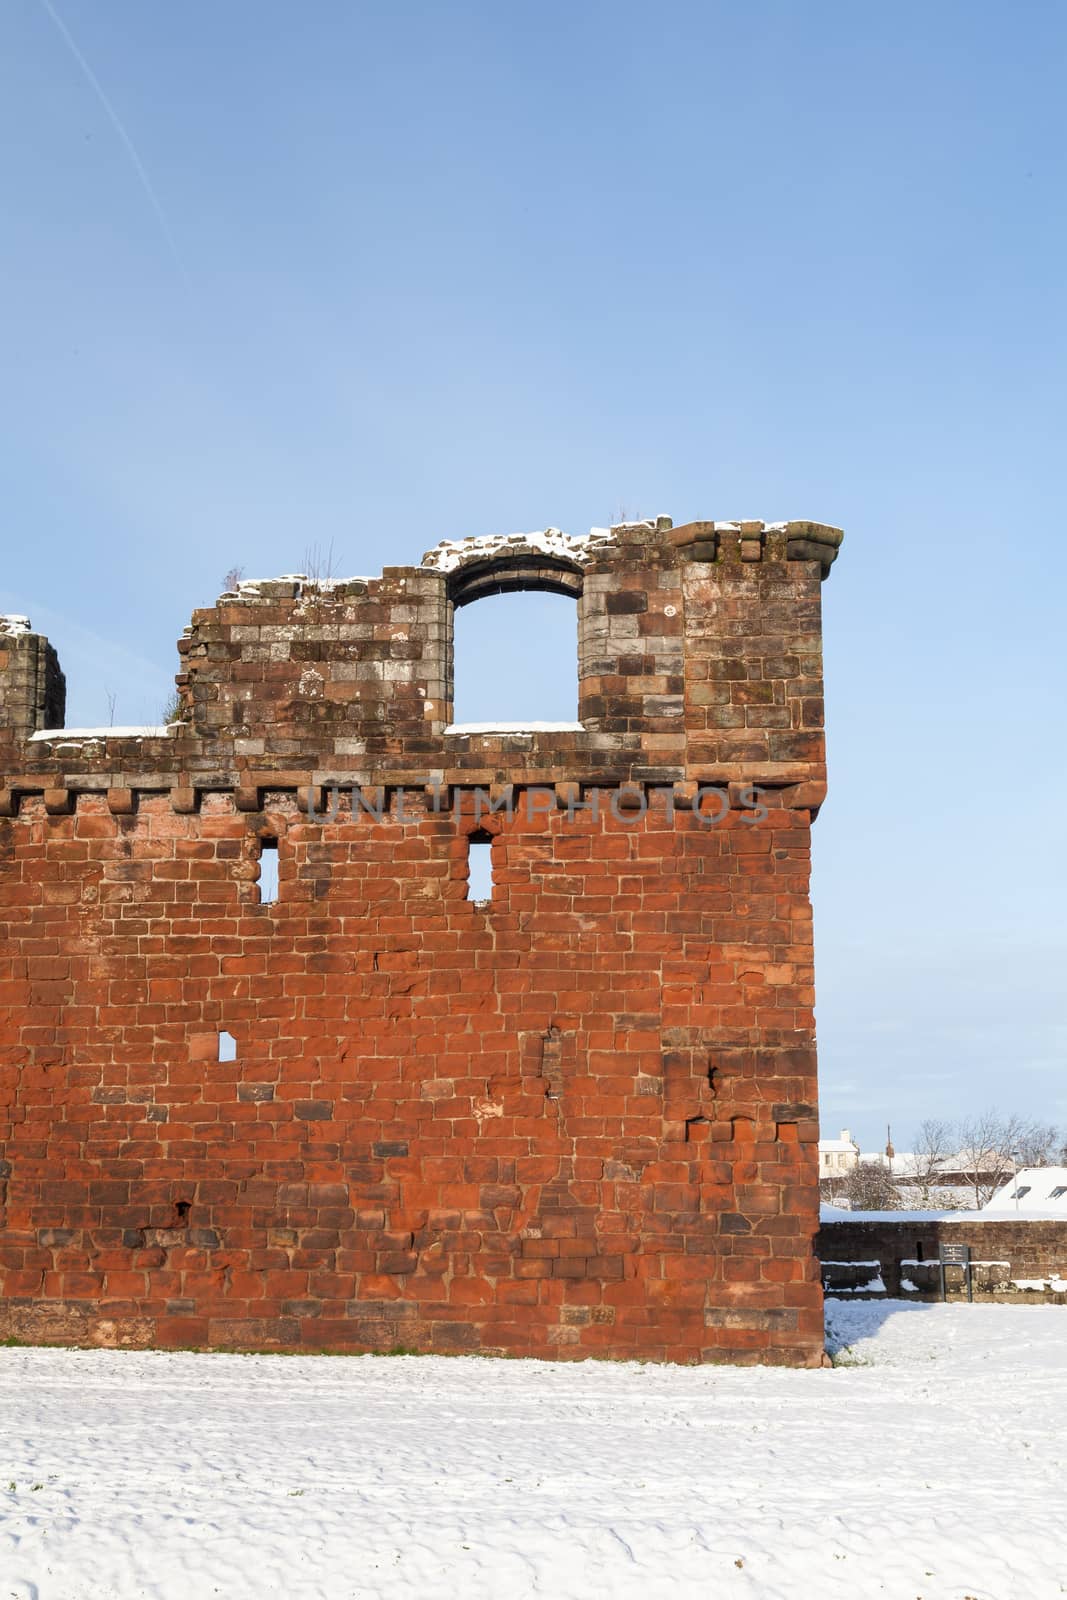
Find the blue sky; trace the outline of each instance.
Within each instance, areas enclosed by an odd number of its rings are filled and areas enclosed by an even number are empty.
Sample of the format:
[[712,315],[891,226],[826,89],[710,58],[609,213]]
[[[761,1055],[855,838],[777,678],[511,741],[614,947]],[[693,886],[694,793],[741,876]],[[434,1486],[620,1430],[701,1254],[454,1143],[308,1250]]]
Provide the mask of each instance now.
[[[919,1119],[994,1105],[1067,1122],[1065,869],[1063,444],[1066,10],[1056,3],[798,3],[280,4],[276,1],[6,0],[0,14],[0,127],[6,380],[0,392],[5,530],[0,609],[28,612],[59,648],[69,679],[69,723],[134,720],[155,720],[172,682],[177,634],[235,563],[252,575],[300,568],[309,545],[330,546],[345,573],[415,560],[441,538],[557,525],[576,533],[626,514],[819,519],[846,527],[846,546],[825,590],[831,797],[815,830],[815,892],[823,1125],[906,1146]],[[573,715],[573,619],[564,600],[516,596],[461,614],[465,715]],[[488,699],[511,647],[519,679],[507,705]],[[534,616],[541,641],[533,667],[517,622]]]

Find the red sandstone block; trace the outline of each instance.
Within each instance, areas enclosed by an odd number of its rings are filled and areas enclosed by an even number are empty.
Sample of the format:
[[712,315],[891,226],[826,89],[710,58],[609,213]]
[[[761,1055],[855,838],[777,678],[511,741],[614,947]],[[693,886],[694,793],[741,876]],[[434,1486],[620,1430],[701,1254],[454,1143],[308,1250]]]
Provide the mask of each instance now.
[[515,1278],[521,1280],[548,1278],[552,1276],[553,1261],[547,1258],[537,1259],[528,1259],[524,1258],[514,1261],[513,1270]]
[[[598,1253],[598,1242],[592,1238],[561,1238],[557,1240],[541,1242],[557,1245],[556,1252],[560,1257],[569,1258],[582,1258],[594,1256]],[[538,1242],[536,1241],[524,1241],[524,1245]],[[538,1253],[524,1251],[524,1253]]]
[[541,1229],[545,1241],[556,1240],[567,1237],[573,1237],[576,1232],[576,1224],[574,1218],[570,1216],[554,1215],[547,1213],[542,1216],[541,1223]]
[[745,1284],[754,1284],[759,1282],[763,1274],[762,1270],[764,1265],[759,1259],[739,1256],[726,1257],[722,1264],[722,1279],[726,1285]]
[[592,1270],[592,1263],[584,1259],[556,1259],[552,1264],[552,1276],[560,1278],[585,1278]]
[[761,1265],[761,1274],[764,1280],[778,1283],[802,1281],[805,1271],[805,1261],[790,1258],[776,1259],[765,1260]]
[[520,1305],[528,1307],[535,1306],[538,1302],[538,1286],[536,1281],[514,1281],[502,1280],[496,1283],[495,1292],[497,1301],[502,1306]]

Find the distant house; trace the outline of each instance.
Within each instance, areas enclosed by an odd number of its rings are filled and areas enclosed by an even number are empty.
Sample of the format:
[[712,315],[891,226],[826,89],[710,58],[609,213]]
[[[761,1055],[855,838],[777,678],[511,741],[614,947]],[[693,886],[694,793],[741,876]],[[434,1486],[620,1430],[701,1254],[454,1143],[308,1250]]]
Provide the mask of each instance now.
[[993,1212],[1025,1215],[1046,1214],[1067,1218],[1067,1167],[1033,1167],[1020,1170],[991,1197],[981,1209],[982,1214]]
[[862,1152],[859,1158],[862,1163],[872,1163],[885,1167],[893,1184],[898,1191],[904,1208],[977,1209],[976,1195],[989,1194],[1000,1188],[1010,1164],[1009,1159],[995,1151],[976,1155],[966,1149],[936,1159],[907,1152]]
[[850,1130],[844,1128],[837,1139],[820,1139],[818,1146],[819,1160],[819,1176],[821,1180],[844,1176],[847,1172],[856,1166],[860,1158],[859,1146],[852,1138]]
[[861,1151],[846,1128],[837,1139],[823,1139],[819,1144],[820,1193],[824,1202],[843,1204],[842,1188],[847,1177],[857,1168],[881,1167],[898,1196],[901,1209],[977,1209],[984,1199],[1001,1188],[1010,1165],[1008,1158],[994,1152],[976,1156],[965,1149],[936,1159],[910,1152],[894,1150],[890,1139],[883,1150]]
[[889,1141],[884,1151],[862,1152],[848,1129],[842,1129],[839,1136],[818,1141],[820,1190],[824,1202],[842,1204],[841,1183],[858,1165],[882,1167],[899,1196],[901,1209],[956,1209],[1039,1210],[1067,1214],[1067,1167],[1030,1168],[1009,1182],[1004,1181],[1011,1159],[998,1152],[974,1153],[965,1149],[934,1160],[908,1152],[896,1152]]

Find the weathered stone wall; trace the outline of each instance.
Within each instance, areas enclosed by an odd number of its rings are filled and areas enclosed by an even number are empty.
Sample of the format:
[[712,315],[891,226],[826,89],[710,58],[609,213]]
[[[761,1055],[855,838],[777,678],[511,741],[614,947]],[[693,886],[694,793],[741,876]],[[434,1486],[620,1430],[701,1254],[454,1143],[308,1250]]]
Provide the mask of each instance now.
[[[394,1348],[816,1364],[821,1356],[821,1293],[812,1245],[818,1208],[809,855],[810,820],[824,793],[818,593],[840,534],[808,525],[670,525],[663,520],[576,542],[559,535],[438,547],[421,565],[325,588],[294,579],[250,585],[197,614],[181,645],[183,726],[159,737],[28,736],[25,720],[0,731],[0,1334],[80,1341],[304,1348]],[[551,586],[578,599],[580,731],[449,733],[453,609],[498,589]],[[491,836],[495,893],[488,904],[467,899],[469,838]],[[263,841],[277,842],[281,886],[275,904],[260,903]],[[222,1032],[236,1039],[236,1060],[219,1060]]]
[[[990,1218],[977,1214],[957,1213],[946,1219],[902,1213],[898,1217],[870,1220],[861,1215],[822,1223],[816,1245],[826,1290],[864,1291],[873,1279],[881,1279],[885,1295],[940,1298],[939,1248],[941,1244],[968,1244],[972,1253],[972,1289],[981,1297],[1064,1300],[1064,1289],[1055,1289],[1057,1283],[1067,1286],[1067,1220]],[[965,1295],[963,1270],[949,1267],[946,1288],[950,1298]]]
[[0,738],[6,730],[9,737],[25,739],[42,727],[62,725],[65,708],[65,682],[55,651],[46,639],[30,630],[29,619],[20,615],[0,615]]

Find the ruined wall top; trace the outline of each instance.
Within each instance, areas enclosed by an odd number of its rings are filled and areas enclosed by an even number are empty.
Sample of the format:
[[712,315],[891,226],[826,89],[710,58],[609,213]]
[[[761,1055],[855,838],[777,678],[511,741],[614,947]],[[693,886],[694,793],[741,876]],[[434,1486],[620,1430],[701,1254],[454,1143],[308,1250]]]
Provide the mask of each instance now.
[[33,631],[29,618],[21,614],[0,615],[0,741],[17,742],[28,738],[39,728],[62,724],[65,712],[65,681],[55,650],[44,636]]
[[[194,615],[178,644],[180,717],[167,728],[63,729],[63,679],[54,650],[20,615],[0,620],[0,798],[50,788],[262,788],[337,781],[381,784],[757,782],[820,797],[823,778],[820,586],[842,543],[840,530],[812,522],[698,521],[676,528],[666,516],[570,537],[558,530],[441,542],[416,565],[388,567],[375,577],[317,580],[301,574],[243,582]],[[455,611],[487,595],[524,588],[573,596],[578,610],[578,721],[572,724],[456,725],[452,719],[453,630]]]

